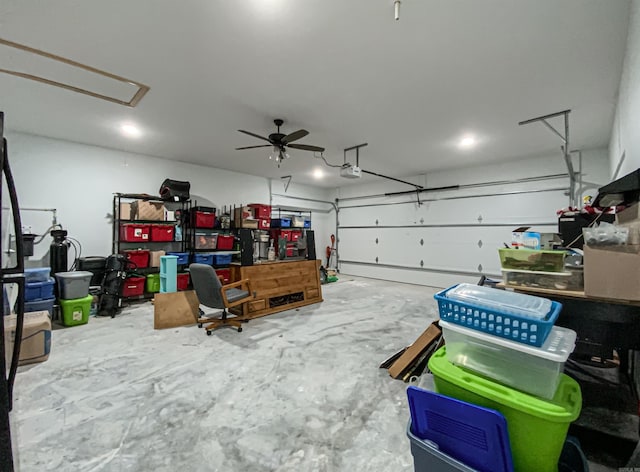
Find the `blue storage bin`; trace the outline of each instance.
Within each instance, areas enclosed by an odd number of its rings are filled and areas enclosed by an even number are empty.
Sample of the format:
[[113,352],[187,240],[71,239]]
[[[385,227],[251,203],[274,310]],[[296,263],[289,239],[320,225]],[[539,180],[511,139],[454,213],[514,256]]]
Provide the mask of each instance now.
[[185,265],[189,263],[189,253],[185,252],[167,252],[166,255],[176,256],[178,258],[177,260],[177,264],[180,265]]
[[55,282],[53,278],[49,278],[47,281],[41,282],[34,282],[26,283],[25,290],[25,301],[32,301],[45,299],[49,299],[54,297],[54,286]]
[[25,312],[48,311],[51,318],[53,315],[53,306],[56,298],[47,299],[34,301],[25,302],[24,307],[25,305]]
[[213,265],[214,257],[215,256],[211,253],[194,253],[192,258],[192,262],[197,263],[205,264],[209,265]]
[[306,229],[310,229],[311,227],[311,222],[312,221],[304,219],[304,223],[303,227]]
[[215,254],[212,255],[213,259],[213,265],[221,266],[225,265],[229,265],[231,263],[232,257],[231,255]]
[[272,219],[271,222],[271,227],[274,228],[290,228],[292,224],[292,222],[291,218],[278,218],[276,219]]
[[479,307],[472,304],[451,299],[447,297],[447,292],[457,286],[456,285],[433,295],[438,303],[439,313],[442,320],[480,331],[503,338],[538,347],[542,346],[555,323],[562,308],[560,303],[552,301],[550,314],[543,320],[503,312],[499,310]]
[[50,267],[44,267],[42,268],[33,268],[25,269],[25,283],[40,282],[47,282],[50,277]]

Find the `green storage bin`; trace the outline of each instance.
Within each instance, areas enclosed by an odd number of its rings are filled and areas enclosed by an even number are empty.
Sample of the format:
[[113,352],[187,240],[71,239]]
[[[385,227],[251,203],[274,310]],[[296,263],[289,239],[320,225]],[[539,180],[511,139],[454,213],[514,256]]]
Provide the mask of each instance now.
[[146,292],[151,293],[156,293],[160,291],[160,274],[158,273],[156,274],[148,274],[146,277]]
[[550,272],[564,272],[564,260],[566,253],[565,251],[542,250],[501,248],[499,252],[502,269],[535,271]]
[[93,295],[89,295],[82,298],[64,300],[63,298],[59,300],[61,306],[62,316],[62,322],[64,326],[74,326],[88,323],[93,297]]
[[547,400],[527,394],[476,375],[452,364],[446,358],[446,346],[438,350],[429,360],[428,367],[433,372],[436,392],[464,401],[497,410],[505,416],[507,422],[515,472],[557,472],[559,459],[570,423],[579,417],[582,401],[581,390],[576,381],[563,374],[554,398]]

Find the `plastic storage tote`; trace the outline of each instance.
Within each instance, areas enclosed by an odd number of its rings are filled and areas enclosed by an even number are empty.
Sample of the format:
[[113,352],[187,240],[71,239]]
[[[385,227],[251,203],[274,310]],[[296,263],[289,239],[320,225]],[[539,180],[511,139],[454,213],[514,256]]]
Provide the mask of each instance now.
[[183,291],[188,289],[189,281],[189,277],[190,277],[189,273],[181,273],[177,274],[177,290],[179,291]]
[[62,315],[62,322],[64,326],[74,326],[88,323],[90,310],[93,298],[92,294],[82,298],[66,300],[60,300],[60,303]]
[[180,265],[185,265],[189,263],[189,253],[185,252],[167,252],[166,255],[176,256],[178,258],[177,260],[177,264]]
[[232,257],[231,255],[225,254],[213,254],[213,263],[214,265],[223,266],[228,265],[231,263]]
[[146,277],[130,277],[126,278],[122,287],[122,297],[133,297],[143,295],[145,285]]
[[55,281],[53,278],[49,278],[47,281],[39,282],[32,282],[26,283],[25,288],[25,301],[33,301],[45,299],[49,299],[54,297],[54,287]]
[[[500,292],[509,298],[509,304],[504,304],[501,309],[491,309],[479,306],[474,303],[459,301],[448,297],[448,291],[456,289],[457,285],[433,295],[438,303],[439,313],[442,320],[485,332],[496,336],[539,347],[544,343],[560,312],[562,307],[560,303],[551,301],[551,310],[544,320],[518,315],[518,311],[522,312],[522,306],[516,306],[520,297],[528,297],[536,299],[545,300],[537,297],[478,286],[470,285],[470,287]],[[510,297],[516,294],[516,298]]]
[[443,321],[440,322],[447,347],[447,359],[454,364],[465,368],[503,384],[539,397],[550,399],[554,397],[565,363],[575,347],[576,333],[570,329],[554,326],[542,347],[538,348],[511,341]]
[[541,288],[557,290],[571,290],[580,291],[584,290],[584,277],[583,270],[573,270],[565,272],[545,272],[516,270],[502,269],[503,280],[505,284],[514,287],[521,287],[519,286]]
[[144,268],[148,267],[149,263],[150,255],[150,250],[125,250],[121,252],[123,252],[126,256],[129,261],[137,268]]
[[34,301],[25,301],[24,305],[25,309],[25,313],[26,312],[48,311],[51,318],[53,315],[53,307],[55,302],[55,298],[51,298],[49,299],[40,300]]
[[146,277],[146,292],[152,293],[156,293],[160,291],[160,274],[148,274]]
[[407,427],[407,436],[409,436],[411,452],[414,459],[414,472],[477,472],[476,470],[469,467],[439,450],[438,446],[434,443],[430,441],[420,439],[411,432],[411,422]]
[[411,431],[417,438],[435,442],[441,451],[481,472],[513,472],[513,465],[505,417],[500,412],[469,403],[411,385],[407,390],[407,395],[411,417]]
[[73,271],[71,272],[60,272],[55,274],[58,284],[59,298],[64,299],[77,299],[85,297],[89,294],[89,290],[91,279],[94,275],[88,271]]
[[47,282],[50,277],[50,267],[44,267],[42,268],[31,268],[25,269],[25,283],[40,282]]
[[192,223],[195,228],[215,228],[215,212],[211,212],[195,210],[192,210]]
[[231,276],[230,271],[231,273],[230,269],[220,268],[222,269],[216,269],[215,271],[217,275],[218,276],[223,278],[223,284],[228,284],[230,281]]
[[218,233],[195,232],[195,249],[207,249],[212,250],[216,249],[218,237]]
[[249,204],[248,206],[253,209],[253,214],[256,219],[271,219],[271,206],[263,204]]
[[122,224],[120,227],[120,240],[123,242],[144,242],[149,241],[150,233],[150,225],[136,224]]
[[429,360],[428,367],[433,372],[436,392],[455,398],[501,412],[506,417],[515,471],[557,472],[559,459],[570,423],[578,417],[581,409],[582,399],[580,388],[576,381],[565,375],[562,376],[553,400],[545,400],[496,383],[451,364],[447,359],[445,346],[437,351]]
[[292,223],[292,222],[291,218],[279,218],[275,219],[272,219],[270,224],[271,228],[290,228]]
[[516,249],[500,248],[499,252],[502,269],[511,269],[550,272],[564,272],[564,265],[565,251],[538,250],[528,249]]
[[230,235],[225,235],[219,234],[217,237],[217,249],[220,250],[232,250],[235,241],[235,237]]
[[203,264],[212,265],[213,263],[213,257],[214,255],[210,253],[195,253],[192,257],[192,262],[195,263],[199,263]]
[[165,224],[152,224],[150,227],[150,240],[158,242],[170,242],[174,240],[174,232],[175,228],[173,225]]

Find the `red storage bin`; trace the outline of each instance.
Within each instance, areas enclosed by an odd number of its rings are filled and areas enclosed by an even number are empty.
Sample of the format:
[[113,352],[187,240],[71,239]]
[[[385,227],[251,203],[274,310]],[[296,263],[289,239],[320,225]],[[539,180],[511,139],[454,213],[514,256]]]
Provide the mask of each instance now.
[[148,241],[150,236],[150,225],[136,224],[124,224],[120,226],[120,240],[124,242],[131,242]]
[[265,219],[270,220],[271,216],[271,206],[262,204],[251,204],[247,206],[253,208],[254,218],[259,219]]
[[294,248],[292,247],[287,247],[286,250],[286,257],[293,257],[294,255]]
[[217,243],[217,249],[220,250],[232,250],[235,241],[235,237],[230,235],[226,235],[218,234]]
[[230,274],[230,269],[216,269],[215,271],[218,276],[222,276],[223,280],[223,284],[227,284],[230,282],[231,272]]
[[280,230],[279,235],[279,236],[277,237],[286,239],[288,241],[292,241],[292,231],[290,230]]
[[126,279],[125,279],[122,290],[122,297],[130,297],[143,295],[145,285],[146,277],[131,277]]
[[189,281],[189,277],[190,279],[189,273],[181,273],[177,274],[177,290],[179,291],[183,291],[188,289]]
[[269,230],[270,228],[271,220],[267,218],[267,219],[261,218],[263,219],[258,219],[258,229],[263,230]]
[[150,231],[150,237],[151,241],[164,241],[168,242],[174,240],[174,233],[175,229],[173,225],[152,224]]
[[202,211],[192,210],[192,223],[195,228],[215,228],[215,213]]
[[291,230],[290,232],[291,236],[291,239],[288,240],[294,242],[299,240],[302,236],[302,232],[300,231]]
[[144,268],[148,267],[150,258],[150,250],[126,250],[122,252],[127,256],[128,260],[132,262],[138,268]]

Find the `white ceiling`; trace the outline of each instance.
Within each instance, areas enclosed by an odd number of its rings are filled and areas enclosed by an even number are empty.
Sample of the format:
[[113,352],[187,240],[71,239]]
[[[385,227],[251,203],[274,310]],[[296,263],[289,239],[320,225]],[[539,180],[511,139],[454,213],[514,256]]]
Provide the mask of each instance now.
[[[402,0],[401,21],[393,21],[393,0],[186,0],[176,1],[141,0],[79,1],[1,0],[0,5],[0,37],[45,50],[149,85],[152,89],[134,110],[21,78],[0,75],[0,109],[6,112],[9,129],[272,177],[292,174],[295,182],[326,186],[344,185],[351,181],[337,177],[337,169],[323,168],[332,175],[320,182],[311,177],[312,169],[323,164],[310,153],[295,150],[280,170],[267,157],[270,149],[235,151],[235,147],[262,144],[259,140],[237,133],[238,128],[264,135],[274,131],[273,118],[284,118],[286,133],[303,127],[311,132],[301,143],[325,146],[327,160],[342,164],[343,148],[368,141],[359,161],[364,169],[402,178],[431,170],[558,152],[561,141],[540,124],[518,127],[517,121],[570,108],[572,149],[584,149],[608,145],[625,47],[629,1],[623,0]],[[125,121],[138,123],[144,134],[136,140],[121,136],[118,126]],[[480,141],[476,149],[461,151],[455,144],[463,133],[474,133]]]

